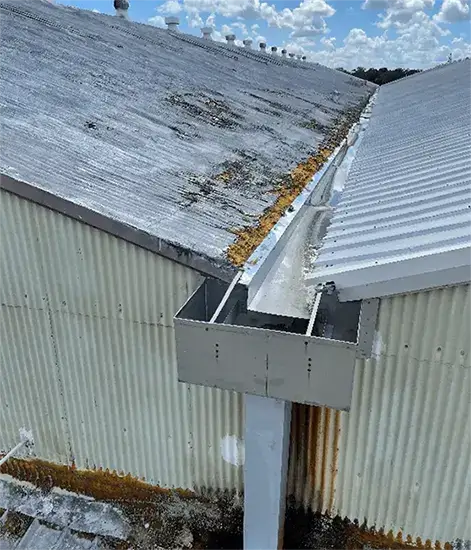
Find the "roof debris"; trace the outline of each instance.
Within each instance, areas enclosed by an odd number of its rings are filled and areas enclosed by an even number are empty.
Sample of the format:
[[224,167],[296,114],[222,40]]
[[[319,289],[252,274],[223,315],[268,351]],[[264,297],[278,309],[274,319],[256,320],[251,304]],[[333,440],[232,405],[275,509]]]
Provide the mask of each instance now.
[[227,256],[232,264],[239,267],[243,265],[290,206],[293,201],[301,192],[319,170],[347,134],[350,127],[358,119],[365,103],[357,107],[349,109],[334,122],[325,141],[321,146],[318,153],[296,166],[288,176],[284,178],[283,182],[276,187],[273,192],[277,197],[274,204],[268,208],[259,218],[255,225],[249,225],[240,229],[235,229],[234,232],[237,236],[237,241],[228,247]]

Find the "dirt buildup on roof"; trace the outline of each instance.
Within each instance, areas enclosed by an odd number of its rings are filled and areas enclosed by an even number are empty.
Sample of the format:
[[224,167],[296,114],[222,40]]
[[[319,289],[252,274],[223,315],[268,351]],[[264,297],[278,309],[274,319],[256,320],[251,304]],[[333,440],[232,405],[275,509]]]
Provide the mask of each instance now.
[[176,93],[169,95],[166,99],[167,102],[184,110],[189,114],[200,121],[217,127],[224,128],[233,129],[238,126],[242,116],[233,110],[226,101],[206,96],[202,94],[184,93],[180,94]]
[[273,192],[277,197],[273,205],[266,209],[258,219],[256,224],[233,230],[237,237],[234,243],[227,248],[226,255],[230,262],[237,267],[241,267],[261,243],[269,232],[286,212],[294,200],[302,191],[324,164],[335,149],[347,135],[350,128],[358,119],[367,102],[362,102],[359,106],[348,108],[332,125],[328,135],[319,148],[317,153],[298,165],[286,176],[281,184],[276,186]]

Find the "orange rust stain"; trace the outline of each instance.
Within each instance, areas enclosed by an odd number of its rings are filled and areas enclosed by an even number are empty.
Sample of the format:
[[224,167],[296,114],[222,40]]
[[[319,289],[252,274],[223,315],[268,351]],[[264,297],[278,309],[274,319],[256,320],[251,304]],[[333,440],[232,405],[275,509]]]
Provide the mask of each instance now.
[[306,452],[307,464],[308,482],[314,487],[316,483],[316,476],[318,468],[319,449],[318,435],[321,422],[321,409],[318,407],[302,405],[304,406],[308,421],[307,426],[307,442],[306,440],[307,446]]
[[217,178],[226,183],[230,181],[233,176],[233,174],[228,170],[227,170],[223,172],[219,174],[218,174]]
[[403,536],[400,531],[396,536],[391,530],[385,535],[383,528],[377,531],[374,529],[367,529],[351,523],[348,529],[347,544],[347,550],[352,550],[367,547],[377,549],[382,549],[386,548],[394,550],[399,549],[423,549],[428,547],[423,545],[420,538],[414,542],[410,536],[406,536],[406,541],[403,540]]
[[[156,495],[169,494],[169,490],[148,484],[128,474],[124,476],[120,475],[116,472],[100,468],[96,470],[80,470],[73,465],[60,465],[38,459],[23,460],[12,458],[0,467],[0,473],[8,474],[17,479],[30,482],[39,487],[45,489],[57,487],[73,492],[90,496],[100,500],[139,501],[148,501],[153,499]],[[181,489],[174,491],[184,497],[196,497],[193,492]]]
[[334,428],[333,451],[333,457],[331,469],[330,482],[330,494],[328,508],[331,513],[333,512],[335,494],[336,482],[338,471],[339,449],[340,429],[340,411],[336,410],[334,412]]
[[319,438],[322,434],[322,450],[321,473],[321,485],[320,489],[321,495],[321,501],[323,502],[326,493],[327,477],[329,473],[328,469],[327,464],[329,441],[329,426],[330,426],[332,410],[329,408],[323,408],[322,410],[325,416],[323,428],[323,434],[319,433],[317,434]]
[[[302,501],[305,507],[312,507],[314,496],[318,512],[333,512],[336,480],[338,469],[340,426],[340,413],[327,408],[298,404],[294,404],[291,427],[290,468],[289,480],[292,485],[292,490],[298,502]],[[329,491],[328,502],[326,498],[326,490]]]

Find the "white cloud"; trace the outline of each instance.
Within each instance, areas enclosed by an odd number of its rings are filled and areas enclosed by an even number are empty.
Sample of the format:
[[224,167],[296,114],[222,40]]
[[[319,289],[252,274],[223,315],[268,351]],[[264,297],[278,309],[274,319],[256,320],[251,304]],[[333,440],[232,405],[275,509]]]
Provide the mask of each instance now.
[[427,68],[446,61],[450,52],[455,60],[471,55],[471,45],[463,38],[455,38],[447,44],[443,44],[443,38],[450,35],[450,31],[441,27],[436,20],[420,10],[412,14],[408,21],[404,22],[397,19],[393,25],[395,32],[394,38],[388,37],[388,30],[379,36],[368,36],[364,29],[352,28],[341,44],[337,44],[334,40],[324,37],[320,41],[323,47],[322,51],[309,51],[305,53],[312,60],[333,67],[343,67],[351,69],[358,66],[420,68]]
[[207,18],[205,22],[205,26],[208,27],[215,27],[215,17],[216,17],[214,13],[211,13]]
[[335,41],[336,43],[336,38],[334,37],[326,38],[328,37],[323,37],[320,39],[320,43],[323,44],[326,49],[331,51],[334,50],[335,50],[336,46]]
[[292,9],[286,8],[279,13],[273,7],[266,4],[262,4],[262,17],[273,27],[293,29],[292,37],[296,36],[301,37],[306,36],[310,36],[327,32],[327,26],[325,22],[325,18],[334,15],[335,11],[325,0],[302,0],[297,8]]
[[190,28],[199,28],[203,26],[203,20],[200,15],[198,11],[194,10],[190,10],[188,11],[187,12],[186,19],[188,24]]
[[426,9],[430,9],[434,6],[435,0],[363,0],[362,9],[384,10],[389,9],[397,9],[406,10],[412,13]]
[[178,0],[168,0],[163,4],[157,8],[160,13],[164,13],[168,15],[175,15],[181,12],[183,8],[182,7]]
[[148,19],[148,23],[155,26],[160,27],[166,27],[164,17],[157,15],[158,16],[154,16]]
[[439,12],[435,17],[437,21],[445,23],[453,23],[470,19],[470,5],[468,1],[464,0],[443,0],[441,8]]
[[[433,8],[434,0],[389,0],[385,14],[379,15],[380,21],[377,23],[378,27],[385,29],[406,24],[413,19],[416,14],[421,13],[425,13],[425,10]],[[376,3],[378,0],[374,0]]]
[[232,23],[231,27],[232,26],[234,28],[239,29],[243,37],[247,37],[249,34],[246,24],[243,23],[238,21],[239,22]]
[[[419,68],[426,68],[446,60],[450,52],[455,60],[471,55],[471,48],[464,37],[454,38],[446,23],[462,19],[465,13],[469,13],[469,0],[444,0],[436,16],[427,13],[434,5],[435,0],[363,0],[362,8],[380,10],[377,26],[384,31],[380,36],[370,36],[363,28],[354,28],[342,39],[328,34],[327,19],[334,15],[335,11],[326,0],[296,0],[295,6],[282,9],[277,8],[274,4],[260,0],[165,0],[158,9],[161,14],[183,12],[190,27],[210,26],[214,29],[212,37],[217,41],[225,42],[225,34],[237,34],[237,45],[244,38],[251,36],[254,41],[254,48],[258,48],[258,42],[267,42],[266,37],[260,35],[265,24],[285,31],[285,40],[281,46],[294,53],[306,55],[310,59],[329,66],[351,68],[359,66]],[[158,15],[148,21],[158,26],[164,26],[163,16]],[[227,18],[222,26],[216,25],[217,16]]]
[[369,9],[378,10],[387,9],[389,5],[389,0],[365,0],[362,6],[363,9]]
[[194,19],[202,13],[208,13],[218,14],[224,17],[236,19],[240,21],[258,19],[263,20],[273,27],[292,30],[293,36],[308,36],[326,33],[328,29],[324,19],[330,17],[336,12],[325,0],[301,0],[296,8],[288,8],[278,11],[275,5],[259,0],[181,0],[166,0],[158,9],[159,13],[176,14],[183,10],[191,15]]

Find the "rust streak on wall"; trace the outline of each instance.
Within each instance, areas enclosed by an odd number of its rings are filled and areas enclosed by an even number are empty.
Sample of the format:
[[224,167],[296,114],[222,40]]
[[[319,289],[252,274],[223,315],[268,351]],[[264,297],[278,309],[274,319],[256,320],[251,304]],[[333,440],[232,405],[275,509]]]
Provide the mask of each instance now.
[[331,469],[330,482],[329,501],[328,508],[330,512],[333,512],[335,496],[336,486],[336,482],[338,471],[339,449],[339,442],[341,430],[340,423],[340,411],[336,410],[334,412],[334,419],[333,458]]
[[338,469],[338,452],[340,432],[340,412],[326,408],[299,404],[294,404],[291,428],[290,457],[288,479],[288,492],[293,497],[298,505],[302,505],[306,510],[311,509],[315,511],[333,513],[335,489],[335,482]]

